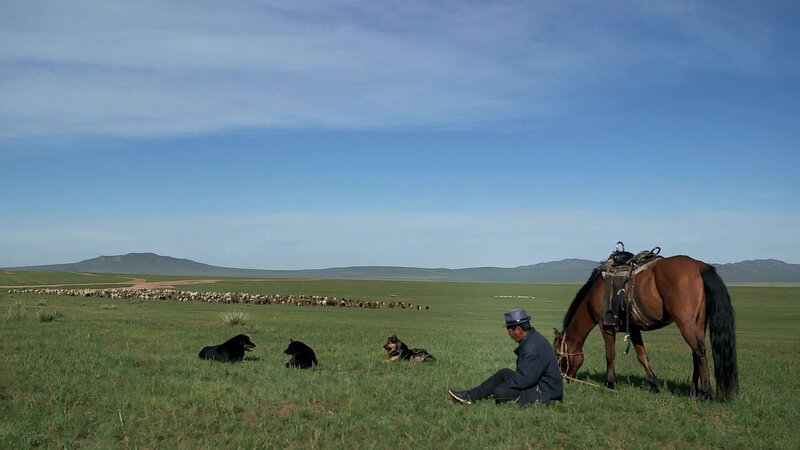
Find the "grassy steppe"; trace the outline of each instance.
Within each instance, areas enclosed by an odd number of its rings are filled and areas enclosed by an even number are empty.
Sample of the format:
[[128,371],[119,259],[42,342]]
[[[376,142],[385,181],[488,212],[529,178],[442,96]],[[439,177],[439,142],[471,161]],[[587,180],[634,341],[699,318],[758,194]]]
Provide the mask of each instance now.
[[[231,305],[64,297],[0,292],[0,448],[54,447],[191,448],[435,448],[589,448],[797,448],[800,385],[793,371],[800,361],[800,287],[730,287],[736,311],[741,394],[732,403],[696,402],[688,397],[691,357],[675,326],[644,334],[654,369],[666,385],[660,394],[650,394],[635,355],[622,356],[623,344],[618,343],[618,390],[612,392],[580,384],[567,384],[564,404],[525,408],[486,401],[467,407],[449,402],[446,389],[472,387],[499,367],[514,366],[514,346],[502,326],[502,312],[524,306],[533,317],[535,326],[550,339],[579,285],[547,285],[307,280],[229,280],[215,284],[190,286],[189,290],[321,295],[378,300],[401,300],[430,306],[430,310],[366,309],[277,305]],[[197,354],[202,346],[219,343],[238,333],[247,333],[258,346],[241,364],[221,364],[198,360]],[[435,364],[388,364],[381,346],[393,332],[412,347],[424,347],[438,358]],[[281,354],[290,338],[302,340],[315,349],[321,365],[306,372],[282,368],[289,356]],[[578,377],[594,382],[602,381],[605,368],[601,337],[594,330],[585,347],[587,359]],[[250,323],[233,328],[222,323],[222,313],[247,311]],[[37,311],[61,313],[53,322],[38,322]],[[9,284],[7,275],[0,273],[0,284]]]

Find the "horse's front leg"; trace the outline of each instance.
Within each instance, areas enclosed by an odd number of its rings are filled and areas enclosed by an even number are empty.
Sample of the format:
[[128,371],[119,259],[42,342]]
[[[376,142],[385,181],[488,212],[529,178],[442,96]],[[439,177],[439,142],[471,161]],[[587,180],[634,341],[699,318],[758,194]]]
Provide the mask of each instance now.
[[602,334],[605,345],[607,366],[606,385],[611,389],[615,388],[616,383],[615,366],[615,337],[616,331],[610,327],[608,328],[602,328]]
[[643,342],[640,329],[631,329],[630,338],[633,344],[639,361],[646,373],[647,379],[650,384],[651,391],[656,393],[660,391],[660,382],[654,373],[650,366],[649,361]]

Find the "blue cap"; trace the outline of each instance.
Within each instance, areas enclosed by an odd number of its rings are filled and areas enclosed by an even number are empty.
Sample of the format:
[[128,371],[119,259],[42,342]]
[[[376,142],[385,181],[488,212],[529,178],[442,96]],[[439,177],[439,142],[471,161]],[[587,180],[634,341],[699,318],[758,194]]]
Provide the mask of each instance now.
[[505,313],[505,326],[510,327],[523,324],[529,322],[531,318],[528,315],[524,309],[517,309]]

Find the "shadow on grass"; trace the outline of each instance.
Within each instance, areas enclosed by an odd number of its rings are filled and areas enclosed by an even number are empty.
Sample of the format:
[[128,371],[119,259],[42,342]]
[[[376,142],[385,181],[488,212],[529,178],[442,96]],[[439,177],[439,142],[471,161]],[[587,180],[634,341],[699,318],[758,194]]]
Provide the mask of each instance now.
[[[669,392],[674,395],[683,396],[690,396],[690,384],[683,382],[677,382],[670,380],[661,380],[661,391]],[[627,384],[628,385],[641,388],[645,390],[650,390],[650,383],[645,377],[638,375],[621,375],[617,374],[617,385]],[[597,373],[591,374],[585,373],[577,378],[583,381],[588,381],[605,387],[606,377],[604,373]]]

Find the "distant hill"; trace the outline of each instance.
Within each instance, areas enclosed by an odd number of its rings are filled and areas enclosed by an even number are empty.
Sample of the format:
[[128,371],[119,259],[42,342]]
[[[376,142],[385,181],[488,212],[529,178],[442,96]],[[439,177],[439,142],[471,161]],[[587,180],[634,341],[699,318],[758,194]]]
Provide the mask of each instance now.
[[356,279],[379,279],[449,281],[560,283],[583,282],[598,262],[574,259],[510,268],[489,267],[457,269],[400,267],[388,266],[362,266],[297,270],[268,270],[219,267],[188,260],[148,253],[131,253],[126,255],[102,256],[74,263],[36,266],[6,268],[2,270],[15,270],[61,272],[85,272],[164,275],[287,278]]
[[212,275],[221,276],[226,269],[196,262],[186,259],[181,259],[149,253],[131,253],[126,255],[108,256],[102,256],[73,263],[12,268],[5,270],[22,270],[56,272],[83,272],[106,273],[142,274],[167,275]]
[[757,260],[748,260],[740,262],[727,264],[714,264],[718,272],[723,279],[727,282],[747,283],[770,282],[800,282],[800,264],[789,264],[779,260],[771,259],[759,259]]
[[[437,281],[543,283],[584,283],[593,269],[598,265],[598,261],[579,259],[567,259],[510,268],[486,267],[455,269],[378,266],[363,266],[297,270],[263,270],[219,267],[188,260],[148,253],[130,253],[125,255],[102,256],[75,263],[7,268],[2,270],[15,270],[61,272],[83,272],[190,276],[216,276],[239,277],[346,279],[422,280]],[[794,283],[800,282],[800,264],[790,264],[772,259],[767,259],[715,265],[724,281],[731,283],[785,282]]]

